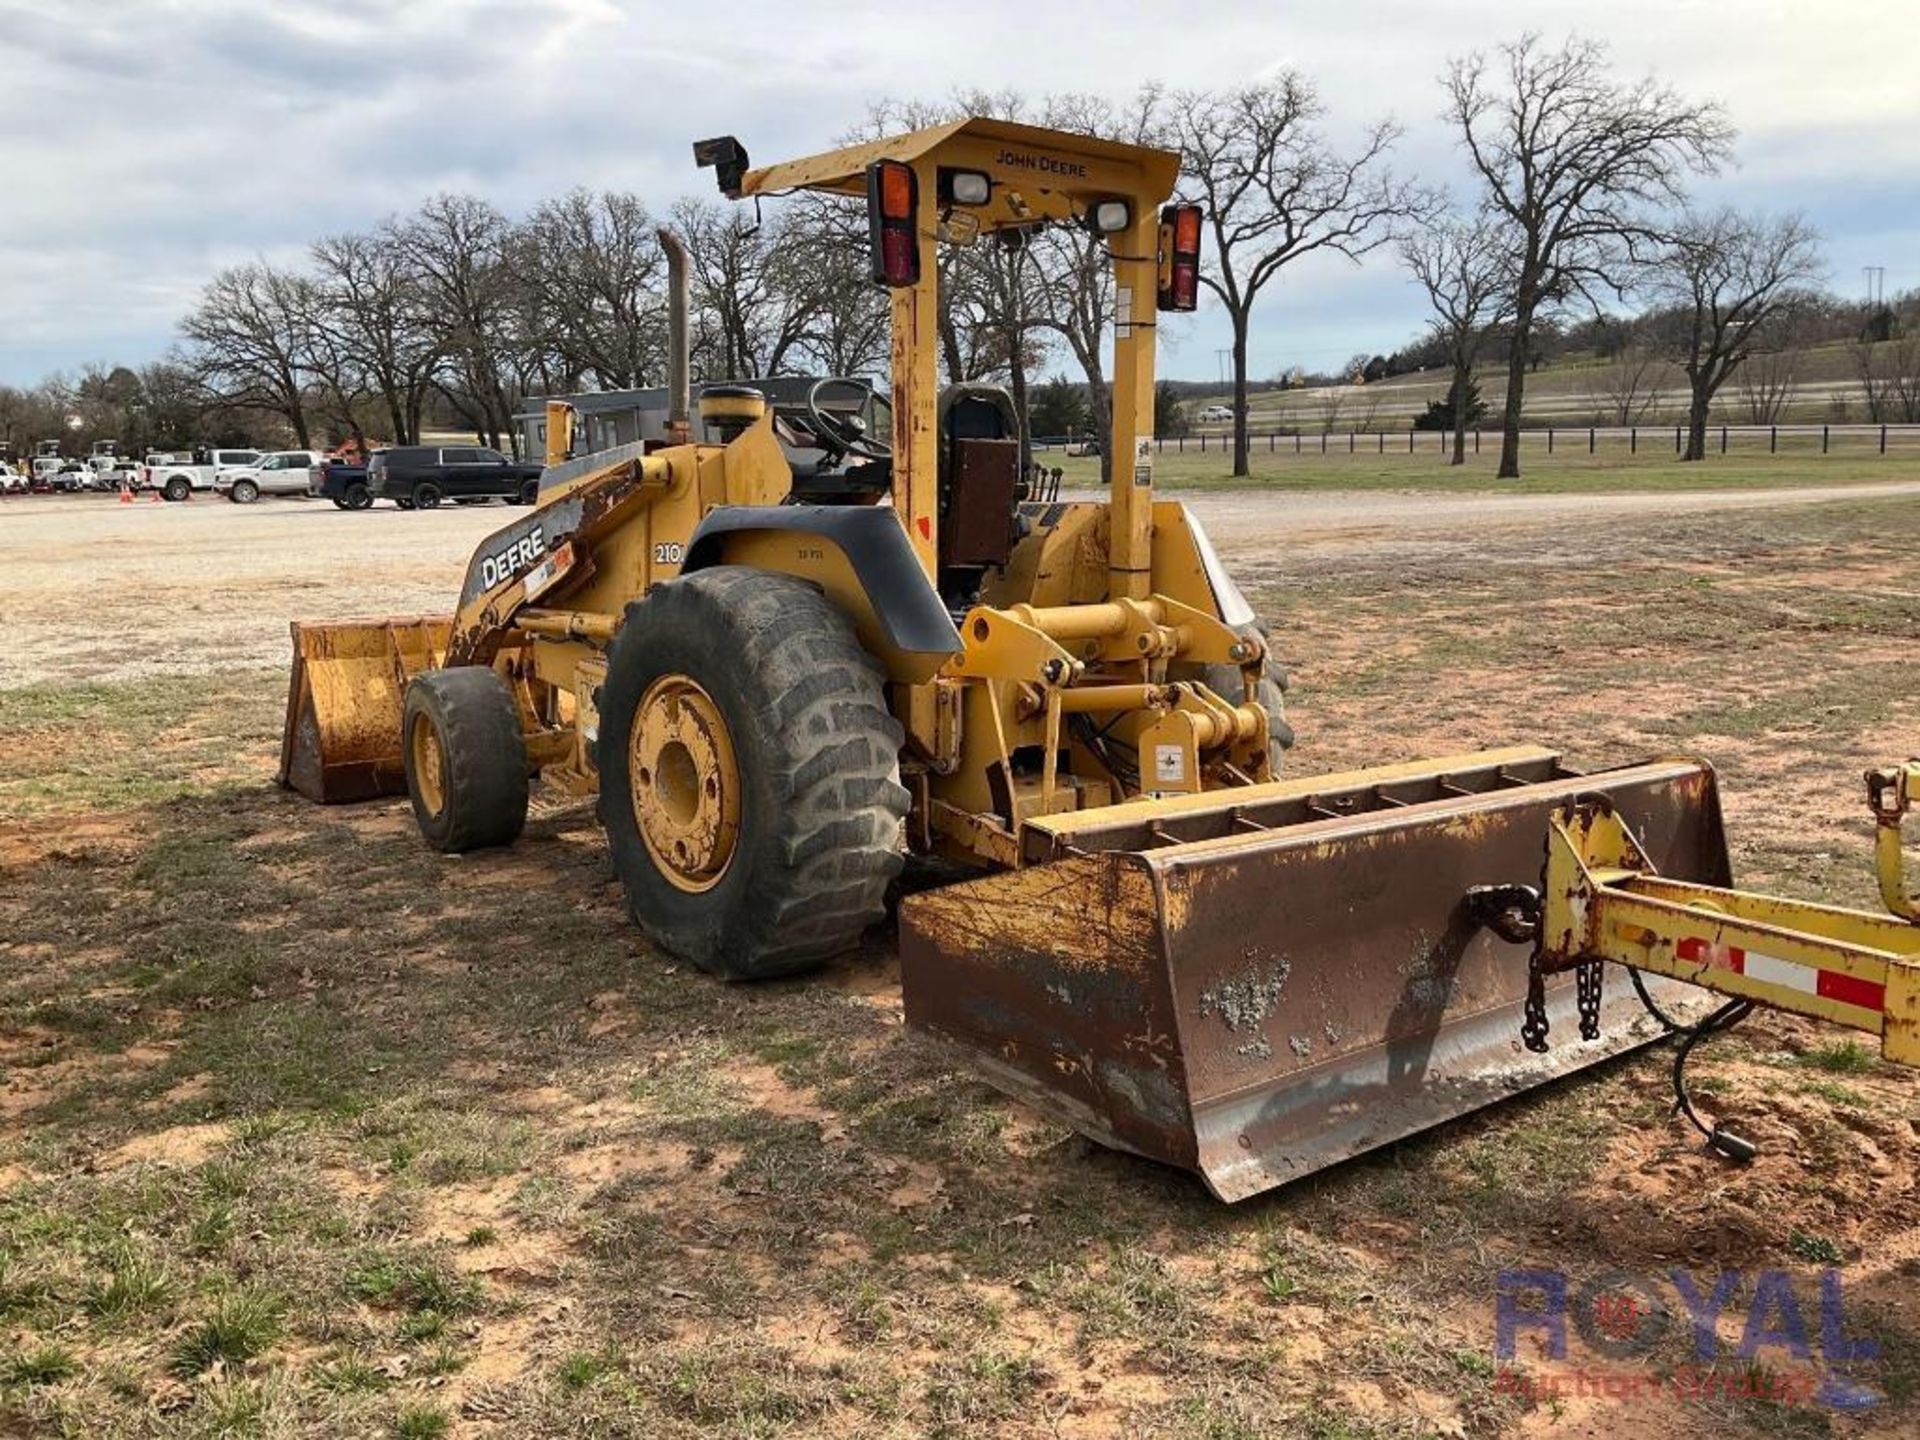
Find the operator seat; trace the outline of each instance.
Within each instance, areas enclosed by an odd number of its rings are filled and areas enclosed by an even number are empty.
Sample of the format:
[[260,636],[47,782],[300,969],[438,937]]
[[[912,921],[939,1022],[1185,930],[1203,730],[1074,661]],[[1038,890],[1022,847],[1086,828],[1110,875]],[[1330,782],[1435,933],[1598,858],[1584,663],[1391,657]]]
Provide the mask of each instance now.
[[938,398],[939,456],[938,492],[940,593],[956,614],[972,604],[988,568],[1004,567],[1025,527],[1017,509],[1027,490],[1020,466],[1020,420],[1010,393],[1002,387],[971,382],[948,385]]

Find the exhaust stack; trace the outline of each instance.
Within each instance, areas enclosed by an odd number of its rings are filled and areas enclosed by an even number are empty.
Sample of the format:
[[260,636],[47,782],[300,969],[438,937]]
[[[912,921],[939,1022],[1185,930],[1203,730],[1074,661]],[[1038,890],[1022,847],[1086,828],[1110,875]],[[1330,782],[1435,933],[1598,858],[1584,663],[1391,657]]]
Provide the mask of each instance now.
[[690,442],[690,355],[689,322],[690,289],[687,251],[679,238],[670,228],[662,227],[656,232],[668,264],[668,404],[667,437],[670,445]]

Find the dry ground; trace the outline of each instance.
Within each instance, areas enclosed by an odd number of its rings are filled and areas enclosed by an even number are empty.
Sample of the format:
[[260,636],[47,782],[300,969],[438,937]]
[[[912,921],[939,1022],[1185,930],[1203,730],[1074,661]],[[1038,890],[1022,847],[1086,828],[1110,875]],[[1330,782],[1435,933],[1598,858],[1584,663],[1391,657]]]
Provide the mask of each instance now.
[[[1698,1062],[1699,1095],[1764,1149],[1744,1171],[1707,1158],[1667,1113],[1663,1054],[1639,1056],[1226,1211],[1187,1178],[1091,1148],[942,1064],[901,1027],[889,935],[811,981],[725,989],[648,952],[624,917],[590,810],[545,802],[513,851],[451,860],[424,851],[399,803],[320,811],[270,789],[288,614],[441,607],[473,539],[506,512],[347,516],[309,506],[135,508],[77,499],[0,512],[9,561],[9,639],[0,688],[0,1434],[1367,1436],[1911,1435],[1920,1423],[1920,1089],[1867,1050],[1790,1021],[1754,1020]],[[1301,771],[1507,741],[1551,740],[1589,764],[1688,748],[1720,762],[1742,879],[1866,904],[1871,898],[1859,770],[1916,749],[1910,659],[1920,627],[1920,499],[1907,493],[1668,497],[1656,505],[1377,497],[1197,498],[1291,665]],[[1493,1386],[1492,1291],[1500,1267],[1655,1272],[1788,1269],[1808,1297],[1821,1266],[1842,1268],[1850,1329],[1882,1346],[1862,1375],[1884,1400],[1862,1415],[1739,1399],[1527,1402]],[[1668,1370],[1688,1355],[1678,1326],[1651,1363]],[[1775,1346],[1755,1371],[1805,1370]]]

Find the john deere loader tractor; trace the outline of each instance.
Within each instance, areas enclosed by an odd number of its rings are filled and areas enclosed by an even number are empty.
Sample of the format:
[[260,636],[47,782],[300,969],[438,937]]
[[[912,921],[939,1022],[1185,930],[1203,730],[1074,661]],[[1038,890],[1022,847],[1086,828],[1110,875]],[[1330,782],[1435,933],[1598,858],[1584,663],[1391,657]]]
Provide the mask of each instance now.
[[[671,439],[574,458],[569,412],[553,408],[538,507],[479,545],[451,616],[297,624],[282,779],[323,802],[407,792],[427,842],[449,853],[511,843],[522,831],[534,778],[596,801],[634,917],[658,947],[729,980],[788,974],[846,950],[878,918],[909,853],[957,861],[963,879],[901,903],[900,940],[906,1015],[997,1082],[1104,1142],[1194,1170],[1233,1200],[1648,1040],[1666,1018],[1698,1011],[1700,963],[1731,914],[1720,901],[1619,935],[1582,929],[1628,881],[1718,890],[1731,883],[1712,770],[1699,760],[1660,760],[1587,775],[1531,745],[1294,780],[1282,776],[1281,676],[1250,608],[1186,507],[1155,498],[1151,441],[1156,317],[1195,308],[1205,216],[1170,200],[1178,157],[1153,149],[977,118],[757,170],[731,137],[694,147],[732,199],[817,190],[865,205],[872,279],[891,293],[890,426],[868,428],[822,395],[776,412],[753,387],[687,387],[684,261],[673,240]],[[1041,226],[1077,226],[1110,256],[1115,294],[1106,498],[1039,502],[1024,490],[1019,418],[1002,390],[938,381],[939,246],[1018,243]],[[1607,960],[1639,969],[1649,1001],[1599,980]],[[1578,1021],[1583,1043],[1546,1050],[1548,1027]],[[1850,1023],[1886,1022],[1854,991]]]

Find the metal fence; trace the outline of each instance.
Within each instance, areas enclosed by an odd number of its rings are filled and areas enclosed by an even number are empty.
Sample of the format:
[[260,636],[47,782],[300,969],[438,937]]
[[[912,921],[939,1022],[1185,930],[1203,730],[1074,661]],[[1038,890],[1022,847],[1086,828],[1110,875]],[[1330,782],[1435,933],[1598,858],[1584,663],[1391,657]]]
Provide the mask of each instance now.
[[[1707,435],[1708,453],[1920,454],[1920,424],[1799,424],[1763,426],[1710,425]],[[1451,431],[1387,430],[1309,433],[1291,429],[1254,432],[1248,438],[1253,453],[1305,456],[1449,454],[1452,448]],[[1519,434],[1522,450],[1553,455],[1659,455],[1684,453],[1685,425],[1632,425],[1524,428]],[[1154,439],[1157,453],[1232,454],[1231,432]],[[1034,450],[1096,454],[1086,437],[1035,437]],[[1501,431],[1474,429],[1466,435],[1470,454],[1499,450]]]

